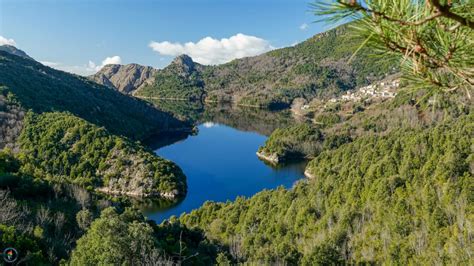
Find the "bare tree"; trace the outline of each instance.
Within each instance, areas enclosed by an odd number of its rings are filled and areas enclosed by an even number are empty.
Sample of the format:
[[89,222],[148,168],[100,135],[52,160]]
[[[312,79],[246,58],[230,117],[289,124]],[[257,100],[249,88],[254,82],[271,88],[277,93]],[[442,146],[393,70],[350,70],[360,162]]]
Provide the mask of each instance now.
[[10,194],[9,191],[4,190],[0,190],[0,223],[3,224],[12,225],[14,226],[18,224],[23,216],[23,214],[20,210],[18,205],[17,202],[9,197]]

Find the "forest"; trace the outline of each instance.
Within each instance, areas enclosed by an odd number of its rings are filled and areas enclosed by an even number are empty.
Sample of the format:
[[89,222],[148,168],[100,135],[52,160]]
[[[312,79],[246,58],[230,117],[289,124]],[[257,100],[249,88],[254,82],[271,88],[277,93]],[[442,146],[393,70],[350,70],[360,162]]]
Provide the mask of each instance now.
[[[128,96],[83,77],[47,67],[21,52],[0,51],[0,247],[14,246],[21,255],[17,265],[348,265],[471,265],[473,260],[474,240],[474,139],[473,70],[474,54],[472,50],[474,7],[469,1],[344,1],[320,2],[310,5],[317,17],[338,26],[291,47],[274,50],[259,56],[237,59],[221,65],[205,66],[195,63],[187,56],[180,56],[155,76],[154,82]],[[258,132],[269,137],[261,147],[255,149],[260,156],[276,158],[276,165],[293,160],[306,160],[305,178],[288,187],[264,190],[254,195],[225,202],[207,202],[192,211],[165,220],[159,224],[145,217],[133,202],[145,198],[176,202],[188,193],[186,176],[178,165],[155,154],[144,140],[150,135],[171,132],[187,137],[193,125],[210,120],[239,125],[241,130]],[[331,101],[346,91],[394,77],[401,82],[395,96],[383,99],[365,98],[356,101]],[[191,106],[163,102],[165,97],[193,102]],[[287,109],[284,116],[276,116],[272,109]],[[234,103],[233,112],[219,102]],[[265,126],[254,125],[258,119],[268,122]],[[204,109],[203,102],[214,107]]]
[[282,263],[312,265],[322,265],[346,263],[375,263],[380,262],[408,264],[468,264],[470,260],[469,250],[473,250],[472,233],[469,224],[472,217],[472,191],[474,183],[472,178],[474,117],[470,113],[426,129],[401,128],[383,136],[371,135],[363,137],[332,150],[324,151],[311,161],[307,169],[313,178],[305,182],[301,182],[291,190],[281,188],[274,191],[264,191],[249,199],[239,198],[235,202],[221,203],[207,203],[200,209],[179,217],[180,221],[192,228],[200,228],[206,231],[209,238],[227,246],[235,262],[264,263]]

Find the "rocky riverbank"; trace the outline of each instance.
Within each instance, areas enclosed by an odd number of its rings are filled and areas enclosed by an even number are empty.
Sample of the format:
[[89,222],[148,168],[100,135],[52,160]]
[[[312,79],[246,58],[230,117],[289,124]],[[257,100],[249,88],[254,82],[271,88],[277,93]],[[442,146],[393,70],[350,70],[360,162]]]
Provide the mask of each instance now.
[[308,168],[306,168],[304,172],[304,174],[307,178],[312,179],[316,178],[312,173],[311,174]]
[[258,158],[275,165],[280,164],[282,160],[278,156],[276,153],[269,155],[266,154],[262,152],[257,151],[256,154]]
[[179,191],[175,190],[167,192],[159,192],[147,193],[140,191],[127,191],[115,190],[105,187],[101,187],[103,188],[97,188],[96,191],[106,194],[112,195],[125,196],[136,198],[147,198],[158,197],[163,199],[172,200],[179,198]]

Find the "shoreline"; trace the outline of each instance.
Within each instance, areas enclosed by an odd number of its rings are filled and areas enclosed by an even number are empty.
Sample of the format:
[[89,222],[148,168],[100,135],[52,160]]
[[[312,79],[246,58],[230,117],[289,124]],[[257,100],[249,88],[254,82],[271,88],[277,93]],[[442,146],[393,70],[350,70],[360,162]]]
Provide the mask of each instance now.
[[270,156],[258,151],[256,153],[257,157],[263,160],[273,164],[278,165],[281,161],[278,156],[274,154]]
[[179,198],[179,195],[177,191],[167,192],[144,193],[131,192],[127,192],[116,190],[112,190],[108,188],[103,187],[101,188],[96,188],[95,190],[101,193],[111,195],[126,196],[136,198],[150,198],[159,196],[160,198],[170,200],[175,200]]

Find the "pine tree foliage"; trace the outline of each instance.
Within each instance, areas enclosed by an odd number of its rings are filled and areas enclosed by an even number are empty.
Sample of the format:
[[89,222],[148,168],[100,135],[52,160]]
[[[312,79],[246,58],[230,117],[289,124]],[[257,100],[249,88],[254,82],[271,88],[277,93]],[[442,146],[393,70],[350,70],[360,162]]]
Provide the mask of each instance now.
[[405,79],[411,90],[418,90],[423,89],[429,92],[427,96],[462,90],[469,99],[474,87],[474,53],[472,49],[474,42],[474,2],[469,0],[339,0],[330,2],[324,1],[318,1],[312,4],[315,14],[324,21],[333,22],[352,20],[356,21],[352,26],[355,34],[365,37],[364,45],[372,47],[374,52],[380,56],[392,56],[400,59]]

